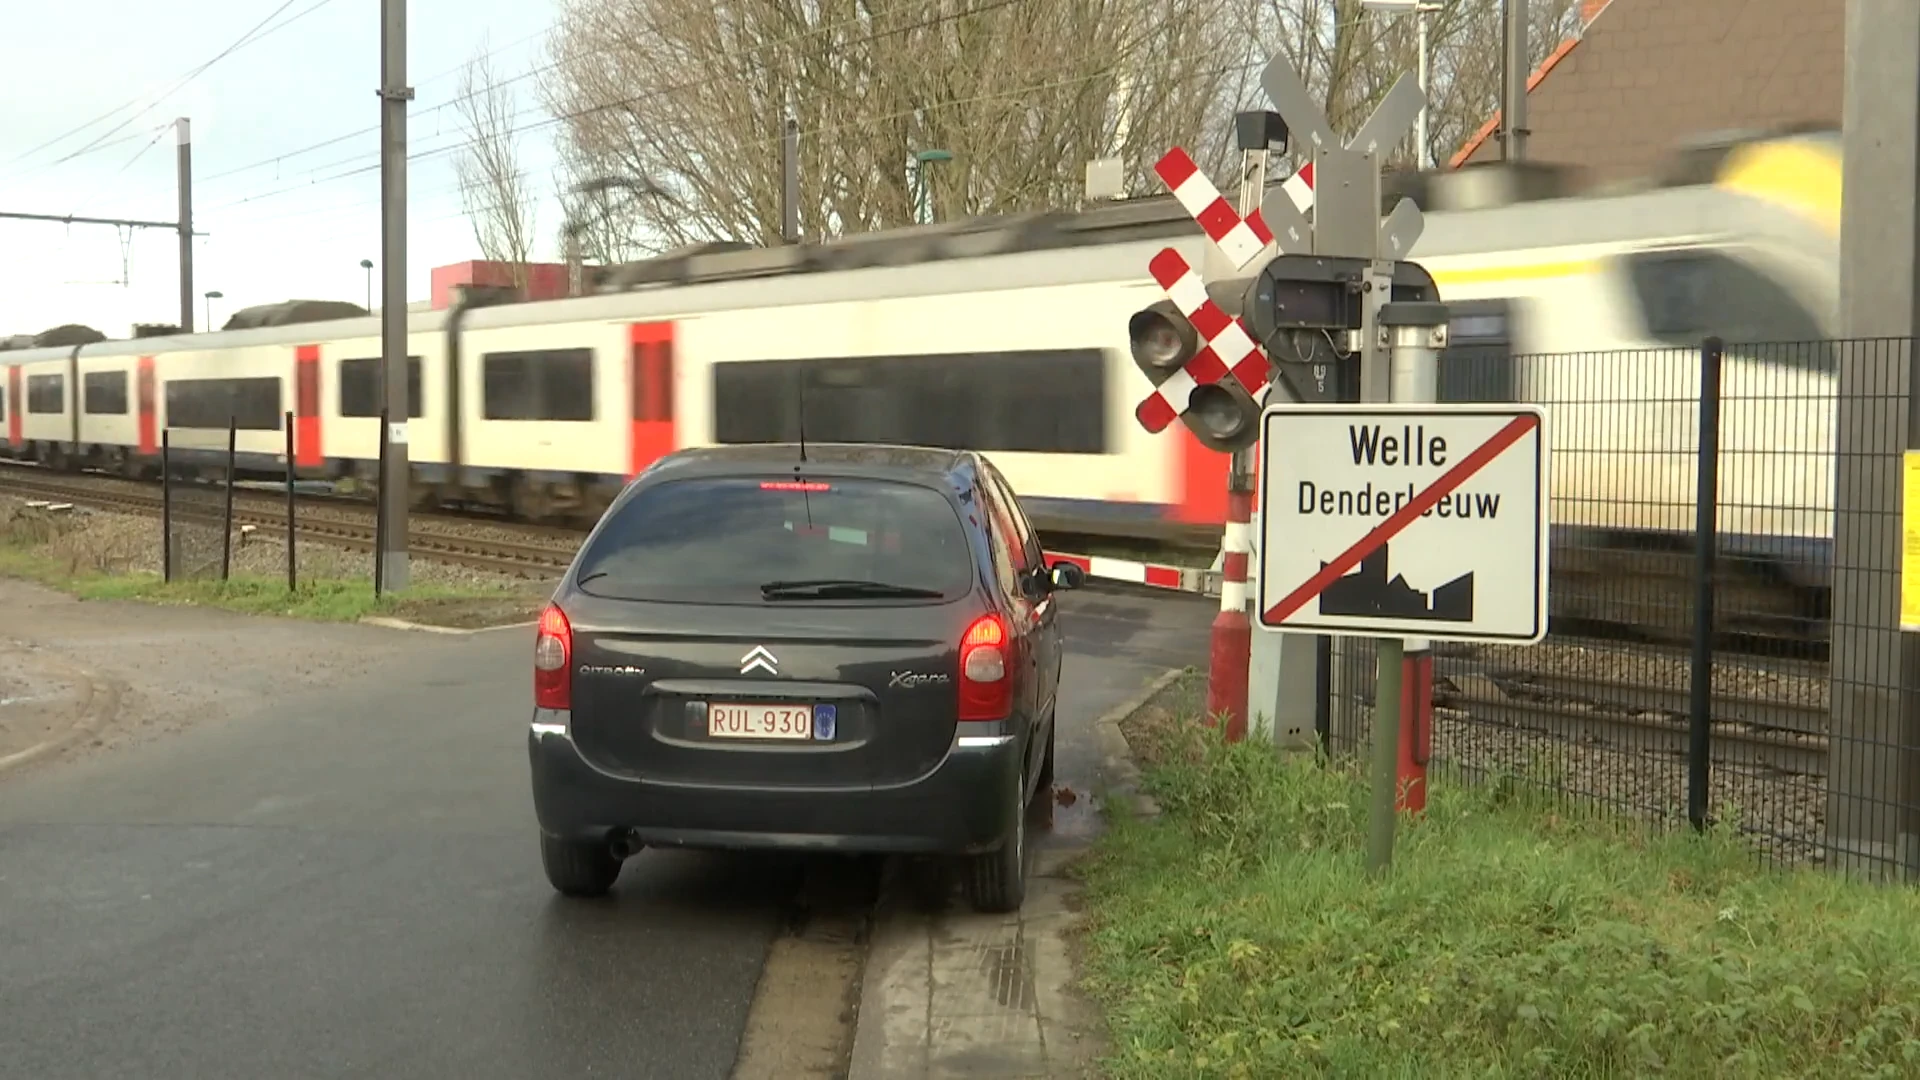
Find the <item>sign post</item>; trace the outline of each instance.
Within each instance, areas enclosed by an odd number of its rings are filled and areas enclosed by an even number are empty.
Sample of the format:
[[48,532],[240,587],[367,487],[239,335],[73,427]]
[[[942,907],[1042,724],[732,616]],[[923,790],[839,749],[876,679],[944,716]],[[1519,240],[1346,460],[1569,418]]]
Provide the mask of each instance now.
[[[1548,617],[1548,445],[1542,408],[1531,404],[1270,405],[1263,415],[1262,506],[1258,610],[1261,627],[1282,632],[1378,638],[1378,682],[1373,723],[1373,797],[1368,866],[1378,872],[1390,863],[1396,807],[1418,811],[1424,804],[1425,749],[1430,739],[1430,686],[1418,668],[1407,680],[1406,638],[1425,650],[1432,639],[1517,644],[1544,639]],[[1434,313],[1403,315],[1391,305],[1383,320],[1394,335],[1416,337]],[[1410,680],[1417,695],[1409,710],[1402,689]],[[1402,791],[1401,779],[1416,783],[1418,791]]]

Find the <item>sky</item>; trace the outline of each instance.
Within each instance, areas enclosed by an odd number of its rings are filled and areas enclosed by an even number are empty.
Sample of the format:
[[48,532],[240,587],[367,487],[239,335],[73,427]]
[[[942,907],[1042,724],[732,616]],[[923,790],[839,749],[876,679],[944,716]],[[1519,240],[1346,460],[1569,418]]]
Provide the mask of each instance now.
[[[216,327],[238,308],[298,298],[367,302],[368,258],[375,298],[381,291],[379,123],[380,0],[196,0],[184,5],[108,0],[99,4],[7,4],[8,76],[0,81],[0,211],[162,221],[177,219],[175,117],[191,118],[195,232],[194,292],[221,291],[220,299],[196,299],[195,328],[205,330],[209,302]],[[453,152],[461,142],[457,98],[464,62],[484,49],[505,78],[538,72],[560,0],[410,0],[408,14],[409,128],[407,294],[410,302],[428,300],[431,268],[481,257],[457,192]],[[175,323],[179,316],[178,238],[174,229],[134,229],[0,219],[0,338],[77,321],[118,339],[137,322]],[[550,124],[520,134],[522,159],[540,196],[537,259],[554,258],[558,220]],[[544,121],[532,75],[514,82],[522,126]],[[286,4],[253,40],[186,80]]]

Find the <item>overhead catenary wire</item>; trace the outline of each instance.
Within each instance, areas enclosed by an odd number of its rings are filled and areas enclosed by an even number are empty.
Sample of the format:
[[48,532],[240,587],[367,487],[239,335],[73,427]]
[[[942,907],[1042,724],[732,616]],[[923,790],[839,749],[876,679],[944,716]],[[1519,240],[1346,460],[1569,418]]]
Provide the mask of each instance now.
[[77,202],[69,213],[76,216],[84,206],[93,201],[109,183],[116,179],[147,154],[172,127],[171,123],[156,126],[147,142],[100,185],[93,192]]
[[[643,104],[689,90],[696,90],[726,79],[764,72],[768,65],[761,63],[711,74],[648,92],[549,116],[539,105],[516,109],[506,135],[516,135],[617,108]],[[378,162],[321,176],[314,175],[367,159],[378,154],[361,152],[308,170],[309,180],[223,202],[212,208],[212,213],[377,171]],[[860,45],[1008,8],[1030,0],[996,0],[964,11],[945,13],[925,20],[884,30],[841,43],[846,46]],[[745,50],[743,56],[800,42],[807,38],[862,21],[852,18],[822,25]],[[455,141],[409,153],[408,162],[423,160],[466,149],[472,142],[463,131],[448,135]],[[1210,50],[1192,57],[1147,62],[1146,69],[1211,57],[1217,54]],[[559,66],[551,63],[494,85],[497,89]],[[1224,66],[1223,71],[1249,71],[1264,66],[1264,59]],[[487,91],[480,89],[425,111],[431,113]],[[1353,19],[1334,27],[1364,25],[1364,19]],[[1146,40],[1162,24],[1157,22],[1141,35]],[[540,119],[520,125],[517,120],[540,113]],[[254,164],[269,164],[290,155],[283,154]],[[343,136],[306,149],[338,142],[352,136]],[[1104,77],[1112,69],[1105,69],[1093,78]],[[589,50],[583,55],[594,55],[604,50]],[[942,2],[931,0],[924,7]]]
[[[307,8],[276,26],[262,30],[299,0],[284,0],[274,11],[214,56],[190,71],[142,107],[80,149],[67,153],[44,167],[56,167],[83,155],[104,148],[103,141],[148,113],[217,64],[238,51],[305,17],[335,0],[316,0]],[[6,165],[11,167],[141,102],[144,98],[136,97],[56,136],[11,159]]]
[[[288,160],[353,139],[378,134],[382,128],[376,124],[290,150],[277,152],[246,164],[211,174],[203,179],[201,183],[212,183],[231,176],[282,163]],[[460,72],[474,59],[494,57],[549,32],[551,28],[544,28],[462,62],[414,84],[415,90]],[[462,94],[446,102],[410,111],[410,121],[442,111],[479,94],[477,90],[474,94]],[[558,66],[551,64],[502,81],[498,86],[506,86]],[[355,160],[379,152],[375,150],[346,160]]]
[[[808,129],[807,134],[817,136],[879,124],[920,114],[951,109],[1088,83],[1109,76],[1110,69],[1087,75],[1059,79],[942,102],[936,102],[888,113],[844,120]],[[246,219],[250,226],[322,214],[341,213],[379,205],[376,199],[366,202]],[[1191,55],[1161,58],[1135,70],[1151,71],[1159,67],[1171,67],[1212,58],[1218,54],[1212,49]],[[425,219],[416,223],[429,224],[502,209],[505,205],[496,203]],[[1198,70],[1211,74],[1223,74],[1263,67],[1265,60],[1221,64]],[[445,198],[459,196],[464,185],[456,184],[426,197]],[[775,146],[782,136],[777,135],[764,140],[756,140],[748,146]],[[556,195],[561,193],[556,189],[543,194]]]
[[[764,72],[768,65],[761,63],[707,75],[645,93],[544,117],[539,121],[510,127],[508,134],[519,134],[618,108],[641,104],[674,94],[697,89],[727,79]],[[990,0],[985,4],[963,11],[947,13],[917,22],[877,32],[841,43],[845,46],[860,45],[1012,7],[1032,0]],[[377,170],[380,164],[375,163],[230,201],[212,208],[214,212],[243,204],[274,197]],[[765,43],[742,54],[748,55],[796,43],[811,37],[861,20],[850,19],[814,27],[789,37]],[[471,142],[462,135],[452,144],[409,153],[410,162],[462,149]],[[319,166],[314,172],[366,158],[368,154],[358,154],[327,166]],[[536,108],[515,111],[514,120],[540,110]]]

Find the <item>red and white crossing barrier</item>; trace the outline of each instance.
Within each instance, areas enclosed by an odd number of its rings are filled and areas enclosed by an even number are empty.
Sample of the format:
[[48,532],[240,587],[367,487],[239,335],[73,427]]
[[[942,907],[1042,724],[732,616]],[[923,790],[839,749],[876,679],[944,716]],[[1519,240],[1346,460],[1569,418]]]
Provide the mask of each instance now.
[[1127,583],[1168,590],[1204,594],[1212,591],[1209,586],[1213,573],[1204,568],[1184,567],[1070,553],[1047,551],[1045,557],[1047,563],[1066,562],[1080,567],[1090,578]]

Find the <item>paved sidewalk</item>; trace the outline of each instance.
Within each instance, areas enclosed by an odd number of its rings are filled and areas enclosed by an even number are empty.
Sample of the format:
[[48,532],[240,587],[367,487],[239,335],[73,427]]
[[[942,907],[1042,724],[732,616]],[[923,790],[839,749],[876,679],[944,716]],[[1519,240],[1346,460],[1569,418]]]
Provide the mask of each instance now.
[[1066,933],[1078,919],[1067,903],[1079,887],[1060,870],[1074,850],[1039,850],[1023,911],[1005,916],[978,915],[958,900],[943,913],[926,913],[901,902],[881,916],[868,961],[850,1080],[934,1080],[1093,1077],[1092,1063],[1101,1054],[1099,1013],[1074,990]]

